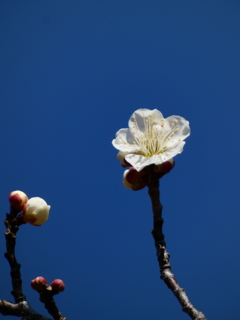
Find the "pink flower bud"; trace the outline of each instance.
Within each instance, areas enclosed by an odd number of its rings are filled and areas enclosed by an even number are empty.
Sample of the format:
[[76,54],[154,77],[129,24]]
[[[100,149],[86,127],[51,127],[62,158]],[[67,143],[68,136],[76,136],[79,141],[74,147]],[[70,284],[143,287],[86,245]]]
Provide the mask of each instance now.
[[31,281],[31,286],[34,290],[38,291],[41,291],[46,287],[47,281],[46,279],[40,276],[36,278]]
[[14,213],[18,213],[22,211],[25,204],[27,203],[28,199],[27,195],[23,192],[18,190],[11,192],[8,197],[10,205],[11,212],[12,211],[14,211]]
[[64,291],[65,287],[65,286],[64,282],[60,279],[56,279],[54,280],[53,280],[51,284],[52,290],[53,293],[56,294],[60,293],[60,292]]

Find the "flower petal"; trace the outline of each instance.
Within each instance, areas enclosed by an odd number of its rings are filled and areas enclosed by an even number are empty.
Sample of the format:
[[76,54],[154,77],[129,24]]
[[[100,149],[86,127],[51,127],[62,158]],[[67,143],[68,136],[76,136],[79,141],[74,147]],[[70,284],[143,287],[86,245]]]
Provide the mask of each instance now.
[[48,219],[49,213],[49,209],[50,211],[51,206],[47,205],[44,206],[39,208],[34,211],[34,214],[37,219],[33,224],[34,225],[41,225],[47,221]]
[[135,140],[129,128],[123,128],[125,129],[120,129],[116,134],[116,139],[113,139],[112,142],[113,146],[117,149],[123,152],[135,152],[139,150],[139,146],[134,144]]
[[[189,122],[185,119],[183,117],[177,116],[171,116],[165,119],[164,129],[165,128],[171,128],[171,130],[174,130],[174,134],[169,141],[171,141],[170,145],[175,143],[181,140],[181,141],[185,139],[190,135],[190,131]],[[167,143],[164,145],[168,146],[169,144]],[[177,128],[176,129],[176,130],[173,129]]]
[[49,215],[49,211],[51,207],[48,205],[44,199],[38,197],[34,197],[29,199],[26,205],[26,209],[24,210],[23,211],[23,220],[27,223],[29,223],[33,225],[38,226],[42,225],[43,223],[47,221]]
[[45,200],[39,197],[33,197],[29,199],[27,203],[28,209],[28,210],[32,212],[39,208],[40,207],[45,206],[47,204]]
[[164,152],[160,154],[151,156],[152,157],[146,157],[142,155],[132,154],[127,155],[125,158],[137,171],[141,171],[143,168],[152,164],[158,165],[164,163],[178,154],[182,152],[185,142],[181,141],[169,148]]
[[160,164],[170,159],[172,157],[167,158],[163,152],[162,154],[156,155],[154,155],[150,157],[146,157],[142,155],[132,154],[130,154],[126,156],[126,160],[138,171],[141,171],[143,168],[152,164]]
[[180,154],[183,150],[183,148],[186,142],[184,141],[179,141],[181,142],[177,142],[173,145],[167,148],[167,149],[162,155],[168,159],[166,161],[174,157],[178,154]]
[[[161,121],[164,120],[162,113],[158,110],[156,109],[152,110],[146,109],[139,109],[135,111],[130,118],[128,124],[131,131],[132,132],[136,130],[140,130],[143,134],[145,132],[146,126],[146,120],[148,120],[150,116],[152,118],[154,123],[159,124],[161,124]],[[136,129],[136,121],[138,126]]]

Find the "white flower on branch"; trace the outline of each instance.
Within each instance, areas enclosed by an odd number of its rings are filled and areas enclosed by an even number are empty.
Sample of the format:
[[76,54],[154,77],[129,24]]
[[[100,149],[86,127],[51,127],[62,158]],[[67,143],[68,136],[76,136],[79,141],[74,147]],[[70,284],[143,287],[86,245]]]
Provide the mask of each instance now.
[[40,226],[41,225],[47,221],[49,215],[49,211],[51,207],[47,205],[46,201],[39,197],[34,197],[29,199],[23,211],[23,218],[24,222],[29,223],[36,226]]
[[132,165],[137,171],[141,171],[143,168],[152,164],[159,165],[167,161],[183,151],[184,141],[190,134],[189,122],[180,116],[171,116],[165,119],[163,117],[162,113],[156,109],[152,110],[146,109],[138,109],[133,113],[128,122],[129,128],[120,129],[116,134],[116,138],[112,142],[113,146],[120,151],[119,158],[124,154],[126,162]]

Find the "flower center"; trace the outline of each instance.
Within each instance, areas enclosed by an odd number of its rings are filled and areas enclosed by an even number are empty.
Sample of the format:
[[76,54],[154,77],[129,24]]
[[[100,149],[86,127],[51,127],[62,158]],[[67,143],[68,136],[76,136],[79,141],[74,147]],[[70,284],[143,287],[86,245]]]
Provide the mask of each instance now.
[[149,114],[148,118],[143,117],[144,125],[144,131],[140,130],[135,116],[133,116],[133,120],[134,124],[132,132],[134,136],[135,140],[132,144],[137,144],[140,148],[139,154],[143,155],[146,157],[150,157],[154,155],[157,155],[164,152],[168,149],[167,142],[175,135],[175,131],[179,131],[180,129],[178,125],[178,120],[172,123],[169,129],[164,129],[164,119],[160,119],[160,123],[156,123],[154,120],[153,115]]

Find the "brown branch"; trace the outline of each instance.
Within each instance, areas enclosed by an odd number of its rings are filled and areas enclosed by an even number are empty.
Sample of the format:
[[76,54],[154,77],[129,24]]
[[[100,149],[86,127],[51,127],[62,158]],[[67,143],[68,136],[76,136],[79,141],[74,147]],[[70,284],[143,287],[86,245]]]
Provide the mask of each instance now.
[[[22,293],[22,283],[20,270],[21,266],[17,261],[15,254],[16,234],[19,229],[19,225],[24,223],[22,219],[21,215],[17,216],[19,214],[13,210],[9,213],[11,214],[6,214],[6,219],[4,223],[6,227],[5,237],[6,241],[6,252],[4,255],[8,262],[9,263],[11,272],[10,273],[12,281],[12,289],[11,293],[14,297],[15,303],[12,303],[6,300],[0,300],[0,314],[5,315],[10,315],[20,317],[22,317],[22,320],[52,320],[38,313],[33,309],[31,308],[29,304],[26,300],[26,296]],[[40,301],[44,303],[47,310],[54,320],[68,320],[62,316],[59,311],[52,296],[56,293],[51,292],[52,288],[46,285],[45,289],[40,294]]]
[[19,229],[18,224],[17,226],[16,214],[12,213],[6,215],[6,219],[4,222],[7,229],[5,233],[6,245],[6,251],[5,255],[4,255],[8,262],[10,266],[11,271],[10,273],[12,281],[12,285],[13,291],[12,289],[11,293],[13,296],[16,303],[23,301],[26,301],[26,296],[23,294],[22,289],[22,283],[20,270],[21,266],[17,261],[16,257],[15,256],[16,234]]
[[51,320],[51,319],[41,315],[31,308],[27,301],[23,301],[18,303],[12,303],[8,301],[4,300],[0,300],[0,314],[8,316],[10,315],[14,316],[21,317],[25,320]]
[[56,293],[53,293],[52,288],[51,286],[45,285],[43,289],[39,292],[40,296],[39,300],[43,303],[44,303],[45,307],[50,315],[52,316],[54,320],[67,320],[67,318],[63,317],[61,313],[59,311],[57,307],[53,298],[53,295]]
[[153,218],[153,228],[152,233],[155,243],[160,271],[161,276],[160,277],[174,294],[178,300],[182,307],[182,310],[188,314],[192,320],[207,320],[202,312],[198,311],[190,302],[183,288],[181,288],[175,278],[173,273],[171,271],[171,267],[169,259],[170,257],[166,250],[166,244],[164,239],[164,235],[162,229],[164,221],[162,217],[162,205],[160,201],[159,180],[153,170],[153,166],[149,166],[148,169],[149,176],[148,187],[149,188],[148,192],[151,199],[152,204]]

